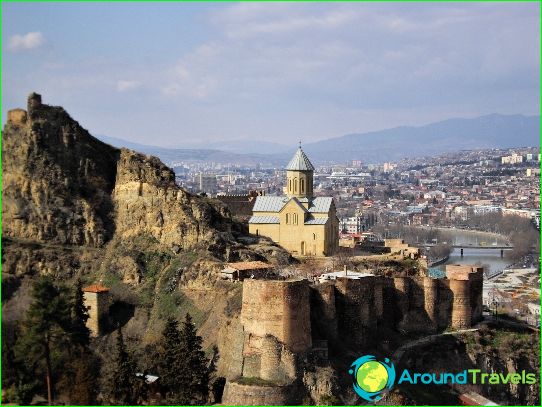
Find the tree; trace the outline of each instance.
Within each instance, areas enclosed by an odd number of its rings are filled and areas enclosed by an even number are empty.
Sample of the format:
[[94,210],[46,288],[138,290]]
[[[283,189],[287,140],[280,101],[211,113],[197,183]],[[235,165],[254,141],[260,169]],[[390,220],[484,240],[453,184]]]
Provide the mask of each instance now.
[[210,378],[215,369],[217,354],[211,363],[202,350],[202,338],[197,335],[195,327],[188,313],[180,330],[176,320],[171,318],[166,321],[162,339],[158,351],[158,370],[165,400],[169,404],[205,404],[208,398]]
[[67,396],[71,405],[94,405],[96,398],[98,386],[98,381],[99,363],[97,358],[88,348],[86,352],[80,352],[78,356],[67,361],[64,366],[63,375],[59,378],[58,385],[59,392]]
[[84,297],[81,280],[77,280],[75,288],[73,303],[72,316],[73,320],[72,325],[72,339],[74,343],[83,347],[88,347],[90,340],[90,331],[86,325],[89,316],[87,307],[84,304]]
[[177,403],[177,394],[181,389],[179,379],[187,374],[187,367],[184,361],[184,350],[182,345],[181,334],[178,328],[178,323],[173,317],[169,317],[166,321],[158,351],[158,358],[159,362],[158,371],[160,378],[160,382],[166,399]]
[[74,289],[72,297],[71,308],[70,347],[68,348],[69,358],[63,365],[63,373],[58,382],[59,391],[68,396],[70,404],[77,405],[89,405],[94,404],[97,392],[97,382],[99,370],[99,361],[93,352],[89,349],[90,339],[90,331],[86,325],[86,323],[89,317],[87,308],[84,304],[84,297],[81,280],[77,280]]
[[184,384],[186,385],[184,393],[189,395],[188,403],[193,404],[202,404],[206,402],[208,397],[210,376],[211,373],[209,368],[210,364],[202,349],[202,337],[197,335],[195,326],[192,321],[191,315],[187,313],[183,325],[181,333],[182,347],[186,350],[185,361],[185,366],[189,368],[187,376],[183,378]]
[[48,405],[53,404],[54,394],[54,378],[52,354],[62,353],[69,346],[70,330],[72,322],[71,315],[71,309],[65,287],[55,285],[49,277],[40,277],[33,286],[32,294],[33,300],[27,312],[23,325],[23,331],[19,341],[16,346],[16,353],[20,359],[24,360],[27,366],[37,374],[44,374],[47,391]]
[[135,391],[136,385],[136,370],[135,363],[127,352],[123,337],[121,328],[119,327],[117,331],[117,339],[115,363],[112,374],[112,390],[110,393],[116,404],[123,405],[133,405],[137,400],[137,396]]

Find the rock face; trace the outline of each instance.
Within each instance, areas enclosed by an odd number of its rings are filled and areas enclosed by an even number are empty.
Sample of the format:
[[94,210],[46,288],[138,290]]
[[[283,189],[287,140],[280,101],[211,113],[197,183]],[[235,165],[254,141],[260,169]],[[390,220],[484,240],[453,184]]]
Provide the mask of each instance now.
[[151,235],[163,244],[186,249],[203,243],[215,252],[224,251],[227,241],[233,241],[229,213],[220,204],[188,193],[175,185],[173,172],[157,159],[125,149],[116,149],[94,138],[61,108],[42,104],[40,95],[30,94],[28,101],[28,110],[16,109],[9,112],[3,136],[3,237],[64,245],[78,245],[101,247],[115,236],[123,238],[145,233]]
[[114,231],[113,208],[111,196],[114,186],[117,163],[120,151],[104,144],[94,138],[61,108],[42,105],[40,95],[32,94],[28,100],[28,112],[17,109],[8,113],[8,120],[2,136],[3,172],[2,208],[3,212],[3,236],[53,243],[79,245],[100,246],[111,237]]

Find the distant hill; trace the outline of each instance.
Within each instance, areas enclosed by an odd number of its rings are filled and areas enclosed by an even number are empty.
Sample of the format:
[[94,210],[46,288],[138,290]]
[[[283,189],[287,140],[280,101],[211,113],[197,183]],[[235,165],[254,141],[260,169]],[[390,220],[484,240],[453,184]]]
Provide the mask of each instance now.
[[[492,114],[471,119],[454,118],[417,127],[404,126],[366,133],[356,133],[302,145],[313,162],[319,164],[328,162],[341,163],[358,158],[367,163],[375,163],[399,160],[403,158],[429,156],[447,152],[475,149],[539,146],[540,124],[540,116],[534,116]],[[267,141],[230,141],[210,143],[203,148],[169,148],[138,144],[116,138],[105,136],[96,136],[101,140],[116,147],[125,147],[157,156],[168,164],[180,161],[201,161],[250,165],[259,164],[280,167],[284,166],[295,151],[295,146],[290,147]],[[192,143],[183,146],[198,146]]]
[[446,152],[468,149],[491,148],[506,148],[528,146],[538,146],[540,142],[540,116],[508,115],[492,114],[472,119],[466,119],[456,118],[433,123],[419,127],[403,126],[384,130],[358,134],[352,134],[307,144],[303,147],[311,159],[317,162],[343,162],[348,160],[359,159],[369,163],[373,163],[398,160],[402,158],[428,156]]
[[182,144],[178,147],[194,149],[203,148],[209,148],[239,154],[267,154],[265,155],[283,154],[291,150],[290,146],[286,145],[263,140],[253,139],[255,140],[236,140],[215,142],[194,144]]
[[[96,137],[102,141],[115,147],[124,147],[158,157],[167,164],[171,166],[180,161],[189,162],[198,162],[233,163],[243,165],[253,165],[260,164],[264,165],[277,166],[283,165],[284,158],[271,154],[246,153],[242,154],[231,151],[227,151],[211,148],[175,148],[161,147],[130,142],[119,138],[110,137],[105,135],[97,135]],[[207,146],[212,147],[213,143]],[[262,150],[268,151],[266,148]]]

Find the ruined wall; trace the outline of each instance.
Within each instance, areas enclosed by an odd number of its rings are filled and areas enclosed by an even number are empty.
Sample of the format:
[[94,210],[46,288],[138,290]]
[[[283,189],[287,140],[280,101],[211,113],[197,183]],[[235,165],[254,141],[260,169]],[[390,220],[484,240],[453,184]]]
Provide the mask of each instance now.
[[241,318],[245,333],[263,337],[267,335],[272,335],[294,352],[303,352],[311,347],[311,334],[309,300],[309,286],[307,280],[285,281],[253,280],[245,280],[243,284],[243,300]]
[[239,216],[248,217],[252,215],[252,211],[255,201],[256,197],[263,194],[263,192],[252,191],[248,194],[228,195],[217,195],[216,198],[226,205],[232,214],[232,215]]
[[[384,322],[389,323],[393,320],[393,327],[405,332],[430,333],[445,329],[449,327],[458,329],[471,326],[482,317],[482,301],[483,279],[482,268],[471,266],[463,266],[447,265],[447,279],[435,279],[428,277],[417,276],[413,277],[399,276],[389,279],[383,279],[382,290],[385,317]],[[375,302],[375,309],[378,310],[378,304]]]
[[329,282],[325,282],[311,287],[311,327],[314,339],[315,338],[331,340],[336,339],[338,334],[337,315],[336,304],[335,287],[333,283]]
[[424,309],[431,324],[431,330],[438,330],[438,310],[437,306],[438,302],[438,280],[430,277],[423,277],[424,306]]
[[393,277],[393,283],[395,290],[395,298],[389,298],[388,301],[397,303],[397,315],[396,315],[398,323],[405,319],[410,307],[409,306],[409,290],[410,278],[404,277]]
[[309,284],[307,280],[280,281],[266,280],[244,280],[243,287],[243,300],[240,320],[243,327],[243,343],[241,377],[257,377],[276,385],[281,386],[294,382],[299,377],[299,369],[298,356],[306,353],[312,346],[310,311]]
[[384,282],[384,278],[377,276],[374,283],[374,299],[375,315],[377,320],[380,321],[384,318]]
[[448,265],[446,268],[446,275],[450,285],[449,286],[452,293],[453,299],[451,326],[456,329],[467,328],[480,319],[482,315],[483,268],[481,267],[466,265]]
[[14,110],[9,110],[7,116],[7,122],[12,125],[22,125],[26,124],[27,118],[27,114],[25,110],[21,109],[12,109]]
[[84,292],[84,304],[88,309],[89,317],[86,324],[91,332],[91,336],[95,337],[100,335],[103,328],[104,318],[107,314],[109,309],[109,294],[106,292],[101,293],[89,292]]
[[249,385],[236,382],[228,381],[225,386],[222,400],[224,405],[297,405],[301,403],[300,390],[296,385],[275,386],[255,385]]
[[335,282],[336,292],[336,300],[338,329],[339,335],[343,338],[350,338],[354,345],[359,346],[367,345],[371,341],[372,337],[371,333],[376,327],[376,319],[374,303],[374,296],[375,276],[369,276],[361,279],[337,278]]

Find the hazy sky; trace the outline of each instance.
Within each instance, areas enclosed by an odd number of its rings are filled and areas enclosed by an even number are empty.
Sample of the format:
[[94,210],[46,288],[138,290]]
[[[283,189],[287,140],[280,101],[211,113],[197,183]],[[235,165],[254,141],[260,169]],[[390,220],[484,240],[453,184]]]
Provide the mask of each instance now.
[[2,3],[2,106],[4,123],[7,109],[24,106],[30,91],[41,93],[45,103],[64,106],[73,117],[94,134],[104,134],[146,144],[171,146],[193,141],[253,138],[292,144],[301,138],[304,142],[402,125],[418,125],[453,117],[472,117],[492,113],[539,114],[540,42],[540,7],[538,3],[241,3],[40,3]]

